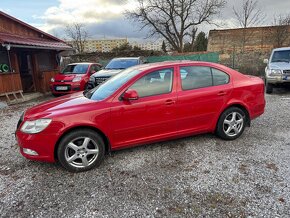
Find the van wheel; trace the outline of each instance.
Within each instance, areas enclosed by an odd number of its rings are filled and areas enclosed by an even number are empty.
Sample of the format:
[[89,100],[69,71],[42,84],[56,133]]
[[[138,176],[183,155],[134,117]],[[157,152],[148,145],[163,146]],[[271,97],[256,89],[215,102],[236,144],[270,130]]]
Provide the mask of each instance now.
[[102,137],[96,132],[89,129],[85,129],[81,130],[75,130],[71,132],[64,136],[60,142],[57,152],[57,156],[60,163],[63,167],[69,171],[74,172],[80,172],[89,170],[100,165],[104,158],[105,150],[105,146]]
[[266,83],[266,93],[269,94],[273,93],[273,84],[271,84],[267,82]]
[[221,115],[218,121],[217,125],[216,134],[221,138],[227,140],[232,140],[236,139],[241,136],[245,128],[246,122],[246,115],[244,111],[239,108],[235,107],[231,107],[224,111]]

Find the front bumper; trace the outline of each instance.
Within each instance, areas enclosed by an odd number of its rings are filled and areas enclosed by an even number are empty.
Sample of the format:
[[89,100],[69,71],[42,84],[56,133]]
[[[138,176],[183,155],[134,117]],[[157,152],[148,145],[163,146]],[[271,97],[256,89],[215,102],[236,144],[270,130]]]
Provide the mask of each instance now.
[[290,75],[279,75],[275,76],[267,76],[266,79],[267,83],[274,84],[282,84],[286,83],[284,84],[290,83]]
[[[71,83],[73,82],[67,83],[69,82],[65,83],[53,82],[55,83],[50,84],[50,89],[52,93],[57,94],[69,94],[74,93],[80,91],[81,91],[81,87],[80,83]],[[66,89],[64,90],[58,90],[59,87],[63,87]]]
[[[29,134],[23,133],[17,129],[16,133],[16,137],[20,150],[21,153],[25,158],[33,160],[49,162],[55,162],[54,153],[55,146],[57,142],[57,136],[53,134],[40,134],[42,133],[34,134]],[[27,154],[27,150],[25,153],[23,149],[28,149],[36,152],[38,154],[36,155]]]

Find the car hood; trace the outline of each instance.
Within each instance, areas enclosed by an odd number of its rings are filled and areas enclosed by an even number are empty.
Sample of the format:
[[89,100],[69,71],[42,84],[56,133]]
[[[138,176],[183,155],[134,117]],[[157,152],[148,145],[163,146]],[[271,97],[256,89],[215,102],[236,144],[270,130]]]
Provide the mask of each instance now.
[[269,63],[269,68],[272,69],[286,70],[290,70],[290,63],[284,62],[271,62],[273,63]]
[[77,76],[82,76],[85,74],[58,74],[53,78],[56,80],[60,80],[71,81]]
[[82,92],[78,92],[70,95],[67,95],[42,103],[33,107],[29,109],[25,112],[25,120],[30,120],[42,118],[51,118],[58,115],[61,115],[63,112],[68,113],[71,111],[74,111],[76,107],[82,108],[86,108],[89,104],[96,102],[95,100],[91,100],[85,97],[84,96]]
[[102,70],[101,70],[93,74],[91,77],[110,77],[115,75],[121,72],[123,69],[109,70],[104,69]]

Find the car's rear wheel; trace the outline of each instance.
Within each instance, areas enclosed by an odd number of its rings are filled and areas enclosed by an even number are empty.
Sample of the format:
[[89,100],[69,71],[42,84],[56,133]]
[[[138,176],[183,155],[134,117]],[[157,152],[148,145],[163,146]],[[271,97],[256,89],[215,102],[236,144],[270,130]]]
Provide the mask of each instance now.
[[266,83],[266,93],[269,94],[273,93],[273,84],[271,84],[267,82]]
[[221,115],[218,121],[217,126],[216,132],[219,137],[226,140],[233,140],[241,136],[245,128],[246,122],[246,115],[244,111],[237,107],[231,107],[224,111]]
[[96,132],[89,129],[82,130],[75,130],[71,132],[64,136],[60,142],[57,152],[57,156],[60,163],[63,167],[72,172],[77,172],[86,171],[98,166],[99,166],[104,158],[105,150],[105,146],[102,137]]

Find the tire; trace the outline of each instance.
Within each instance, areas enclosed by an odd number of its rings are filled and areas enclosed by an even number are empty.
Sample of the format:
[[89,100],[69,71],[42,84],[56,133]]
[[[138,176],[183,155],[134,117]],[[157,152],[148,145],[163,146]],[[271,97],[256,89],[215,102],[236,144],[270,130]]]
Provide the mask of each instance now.
[[227,109],[221,114],[217,124],[216,133],[219,137],[225,140],[232,140],[236,139],[241,136],[244,131],[246,124],[246,115],[244,111],[239,108],[235,107],[231,107]]
[[272,94],[273,92],[273,84],[268,84],[270,83],[266,82],[266,93],[268,94]]
[[89,170],[96,167],[100,165],[104,158],[105,152],[105,147],[104,142],[101,136],[96,132],[89,129],[84,129],[80,130],[75,130],[69,133],[62,138],[59,144],[57,151],[57,156],[58,160],[62,166],[66,169],[71,172],[81,172]]

